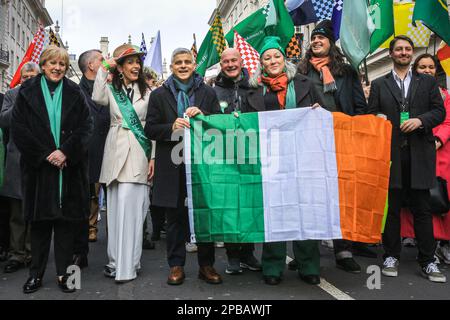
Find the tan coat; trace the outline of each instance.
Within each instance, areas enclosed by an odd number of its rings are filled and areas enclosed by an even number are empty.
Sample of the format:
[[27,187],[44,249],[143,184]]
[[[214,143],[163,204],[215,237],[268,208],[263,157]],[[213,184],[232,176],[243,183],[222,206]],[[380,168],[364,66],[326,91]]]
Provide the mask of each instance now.
[[[126,183],[148,184],[147,178],[148,172],[148,160],[142,148],[137,140],[131,130],[122,128],[122,115],[107,82],[108,73],[100,67],[95,81],[92,98],[97,104],[110,107],[111,124],[105,145],[102,168],[100,178],[100,183],[104,183],[108,186],[115,181]],[[141,98],[137,84],[133,84],[134,93],[133,106],[144,128],[148,105],[150,90]],[[152,141],[152,157],[154,159],[155,145]]]

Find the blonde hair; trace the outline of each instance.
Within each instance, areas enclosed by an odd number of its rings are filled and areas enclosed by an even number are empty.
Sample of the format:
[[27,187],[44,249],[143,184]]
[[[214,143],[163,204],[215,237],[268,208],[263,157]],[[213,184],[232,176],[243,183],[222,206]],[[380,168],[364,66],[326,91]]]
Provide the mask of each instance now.
[[70,64],[70,62],[68,52],[63,48],[58,47],[54,45],[49,45],[43,52],[40,58],[39,65],[42,69],[43,64],[44,66],[47,61],[54,59],[62,59],[66,65],[66,74],[69,68]]

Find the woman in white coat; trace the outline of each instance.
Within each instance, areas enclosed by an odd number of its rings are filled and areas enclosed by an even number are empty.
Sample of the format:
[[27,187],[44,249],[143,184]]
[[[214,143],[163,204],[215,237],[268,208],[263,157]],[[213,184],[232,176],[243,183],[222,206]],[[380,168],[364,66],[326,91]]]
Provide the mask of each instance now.
[[[108,229],[108,253],[109,263],[105,266],[104,273],[107,277],[114,278],[118,282],[129,281],[135,279],[140,268],[140,260],[142,252],[143,224],[149,205],[149,180],[153,174],[152,144],[146,137],[143,130],[145,123],[150,93],[143,74],[142,53],[133,46],[125,44],[115,50],[112,58],[103,62],[103,66],[99,70],[95,81],[92,98],[97,103],[105,106],[109,105],[111,118],[110,128],[106,141],[100,181],[107,185]],[[110,71],[112,75],[112,83],[108,84],[107,78]]]

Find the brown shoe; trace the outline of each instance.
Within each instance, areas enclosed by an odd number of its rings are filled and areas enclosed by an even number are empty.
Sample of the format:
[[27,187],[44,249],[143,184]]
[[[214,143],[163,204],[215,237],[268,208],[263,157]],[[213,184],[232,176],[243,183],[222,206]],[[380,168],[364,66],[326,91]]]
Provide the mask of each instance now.
[[203,266],[205,267],[200,267],[199,272],[199,279],[203,280],[210,284],[220,284],[222,283],[222,279],[221,277],[212,266]]
[[170,285],[180,285],[184,282],[185,276],[183,268],[184,267],[178,266],[174,267],[173,266],[170,270],[170,273],[167,282]]

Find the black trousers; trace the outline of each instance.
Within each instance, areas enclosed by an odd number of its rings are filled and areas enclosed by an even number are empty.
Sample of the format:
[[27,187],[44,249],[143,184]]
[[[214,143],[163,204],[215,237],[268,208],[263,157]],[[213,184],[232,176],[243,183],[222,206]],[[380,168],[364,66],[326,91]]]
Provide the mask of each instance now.
[[157,233],[161,232],[165,222],[165,208],[161,207],[154,206],[150,206],[151,219],[152,223],[152,231],[153,233]]
[[76,230],[77,223],[60,220],[56,220],[54,221],[47,221],[31,222],[31,250],[32,258],[30,270],[30,276],[32,277],[43,278],[46,269],[52,237],[52,233],[54,232],[54,250],[57,276],[61,276],[65,275],[67,269],[72,263],[75,230]]
[[80,222],[77,222],[75,227],[77,230],[74,234],[74,254],[81,255],[87,255],[89,251],[89,220],[84,220]]
[[346,258],[352,258],[352,253],[351,251],[353,242],[348,240],[340,239],[335,239],[334,241],[333,239],[333,244],[336,260],[340,260]]
[[[89,235],[90,223],[89,219],[78,222],[77,225],[77,231],[75,232],[74,249],[74,254],[87,255],[89,252]],[[95,183],[90,185],[90,193],[91,201],[95,199],[98,203],[98,196],[96,192]],[[106,186],[103,184],[101,184],[101,187],[105,196],[106,196]],[[100,207],[97,209],[100,210]]]
[[436,247],[436,242],[434,238],[432,220],[432,215],[429,208],[429,201],[430,195],[429,190],[423,190],[411,189],[410,176],[411,168],[409,148],[403,148],[401,153],[402,177],[402,181],[403,189],[389,189],[389,203],[388,214],[385,227],[385,231],[383,235],[383,244],[385,252],[384,258],[391,256],[400,259],[401,245],[401,236],[400,213],[402,207],[405,201],[413,215],[415,232],[417,241],[417,245],[419,252],[418,261],[421,266],[425,266],[429,263],[434,261],[434,254]]
[[[87,219],[77,223],[77,227],[76,225],[77,231],[75,232],[74,249],[74,254],[85,255],[87,255],[89,251],[89,219]],[[95,184],[90,184],[90,195],[91,199],[97,197],[95,190]]]
[[253,243],[225,243],[226,253],[229,260],[231,259],[235,259],[244,260],[250,256],[252,256],[255,248]]
[[[168,263],[170,267],[181,266],[185,266],[186,252],[185,243],[190,241],[190,233],[189,224],[188,209],[185,205],[185,199],[187,195],[186,187],[186,183],[183,176],[180,174],[180,194],[177,206],[177,208],[165,208],[167,227],[166,233],[167,253]],[[207,266],[213,266],[215,261],[215,252],[214,243],[197,243],[198,251],[197,250],[198,263],[200,267]]]
[[[166,234],[167,251],[168,263],[170,267],[181,266],[185,266],[186,254],[185,243],[190,241],[190,236],[188,210],[184,205],[184,200],[183,204],[176,208],[166,208],[167,227]],[[208,266],[213,266],[215,261],[215,252],[214,243],[197,243],[198,250],[197,254],[198,260],[199,267]]]
[[10,202],[9,198],[4,197],[0,197],[0,247],[5,250],[7,251],[9,249],[10,243],[10,227],[9,223],[10,219]]
[[[154,206],[150,206],[150,212],[152,224],[152,234],[160,234],[165,222],[165,208],[161,207]],[[143,237],[144,241],[149,238],[148,237],[149,233],[148,232],[148,217],[147,215],[144,222],[143,231]]]

